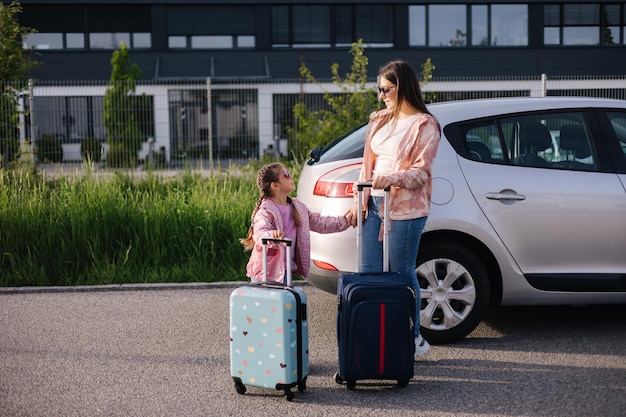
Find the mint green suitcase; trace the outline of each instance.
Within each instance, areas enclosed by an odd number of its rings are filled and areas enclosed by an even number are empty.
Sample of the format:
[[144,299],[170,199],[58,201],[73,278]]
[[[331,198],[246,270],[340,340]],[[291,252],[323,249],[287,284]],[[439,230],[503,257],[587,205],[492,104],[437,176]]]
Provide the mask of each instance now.
[[[306,381],[309,371],[307,296],[300,287],[292,287],[290,266],[287,266],[287,285],[269,282],[265,278],[265,282],[240,286],[232,291],[230,297],[230,351],[231,375],[234,381],[236,391],[240,394],[245,394],[247,385],[283,391],[288,401],[294,400],[292,388],[297,387],[301,393],[306,389]],[[267,241],[277,241],[285,243],[287,247],[287,258],[290,259],[291,241],[287,239],[264,239],[264,259],[266,259]]]

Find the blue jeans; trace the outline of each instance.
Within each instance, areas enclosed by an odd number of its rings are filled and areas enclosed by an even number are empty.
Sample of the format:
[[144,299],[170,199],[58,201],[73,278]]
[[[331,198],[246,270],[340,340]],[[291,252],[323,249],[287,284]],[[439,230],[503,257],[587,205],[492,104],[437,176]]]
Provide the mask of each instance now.
[[[389,272],[405,272],[410,275],[416,295],[415,337],[419,336],[419,320],[421,305],[420,288],[417,281],[416,270],[416,259],[420,240],[427,218],[428,217],[406,220],[392,220],[389,235]],[[382,197],[372,196],[368,203],[368,216],[362,225],[363,241],[362,245],[363,253],[360,271],[365,272],[382,272],[383,251],[382,240],[378,240],[382,222]]]

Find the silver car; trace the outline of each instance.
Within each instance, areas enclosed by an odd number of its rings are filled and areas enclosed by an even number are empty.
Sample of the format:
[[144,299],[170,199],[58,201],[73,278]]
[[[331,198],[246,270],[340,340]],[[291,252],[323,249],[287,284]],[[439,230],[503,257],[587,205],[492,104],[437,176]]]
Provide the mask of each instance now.
[[[420,332],[432,343],[448,343],[465,337],[476,327],[491,306],[626,303],[626,101],[606,99],[549,97],[477,100],[441,103],[428,105],[442,126],[442,138],[433,168],[433,190],[431,210],[420,245],[416,266],[421,292]],[[330,215],[344,214],[352,203],[352,185],[357,179],[362,157],[365,126],[360,126],[327,146],[313,151],[300,176],[297,195],[311,210]],[[351,229],[338,234],[323,235],[312,233],[312,266],[309,281],[317,287],[334,294],[340,272],[356,271],[356,230]]]

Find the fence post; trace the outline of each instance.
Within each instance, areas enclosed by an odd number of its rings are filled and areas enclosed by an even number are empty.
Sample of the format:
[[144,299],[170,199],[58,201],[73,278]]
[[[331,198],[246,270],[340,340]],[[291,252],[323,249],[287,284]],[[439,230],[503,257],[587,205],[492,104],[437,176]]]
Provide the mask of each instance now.
[[35,133],[34,100],[34,90],[33,79],[29,79],[28,83],[29,103],[29,111],[30,141],[30,147],[33,153],[33,160],[36,165],[37,161],[35,155],[35,148],[36,142]]
[[541,78],[541,95],[542,97],[546,97],[547,95],[547,75],[544,73],[542,73]]
[[208,127],[208,131],[207,136],[208,134],[209,159],[210,171],[213,172],[213,140],[212,135],[212,109],[211,86],[211,78],[207,77],[206,85],[207,91],[207,107]]

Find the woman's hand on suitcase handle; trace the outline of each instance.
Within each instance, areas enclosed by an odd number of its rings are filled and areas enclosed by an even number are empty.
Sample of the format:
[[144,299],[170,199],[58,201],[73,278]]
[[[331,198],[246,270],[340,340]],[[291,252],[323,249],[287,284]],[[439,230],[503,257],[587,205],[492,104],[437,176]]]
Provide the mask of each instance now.
[[394,185],[394,181],[393,177],[389,176],[377,176],[373,179],[372,184],[372,188],[377,189],[387,189]]
[[284,238],[284,234],[282,230],[273,230],[272,232],[272,236],[270,236],[274,239],[282,239]]

